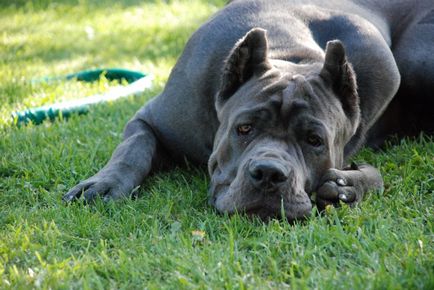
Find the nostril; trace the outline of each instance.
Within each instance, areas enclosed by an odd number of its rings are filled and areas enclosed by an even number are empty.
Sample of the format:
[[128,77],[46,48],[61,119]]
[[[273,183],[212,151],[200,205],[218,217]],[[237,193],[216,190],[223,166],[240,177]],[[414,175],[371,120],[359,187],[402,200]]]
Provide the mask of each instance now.
[[285,174],[286,171],[282,164],[272,160],[260,160],[258,161],[254,161],[250,164],[249,169],[249,174],[254,184],[258,186],[275,186],[286,181],[288,178],[288,174]]
[[278,170],[274,173],[273,173],[270,179],[271,182],[278,183],[285,182],[287,179],[287,177],[282,171]]
[[257,167],[253,167],[255,168],[251,168],[250,172],[250,176],[255,180],[257,181],[261,181],[263,178],[263,173],[261,169]]

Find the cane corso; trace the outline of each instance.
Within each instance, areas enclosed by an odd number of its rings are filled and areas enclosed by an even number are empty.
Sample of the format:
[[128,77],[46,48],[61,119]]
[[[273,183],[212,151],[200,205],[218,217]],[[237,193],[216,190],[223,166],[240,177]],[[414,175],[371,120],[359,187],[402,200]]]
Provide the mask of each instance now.
[[221,213],[240,212],[266,218],[283,216],[289,220],[299,219],[310,215],[313,200],[319,208],[342,202],[353,205],[359,202],[367,191],[381,189],[384,183],[378,170],[367,164],[346,166],[348,160],[365,142],[377,147],[389,134],[414,135],[423,130],[430,133],[434,127],[434,0],[236,0],[230,2],[192,35],[171,74],[163,92],[139,110],[126,126],[122,143],[118,146],[106,166],[93,176],[74,187],[63,197],[66,202],[82,197],[89,202],[100,196],[104,201],[128,196],[149,174],[165,166],[187,160],[196,164],[207,164],[210,176],[209,202]]

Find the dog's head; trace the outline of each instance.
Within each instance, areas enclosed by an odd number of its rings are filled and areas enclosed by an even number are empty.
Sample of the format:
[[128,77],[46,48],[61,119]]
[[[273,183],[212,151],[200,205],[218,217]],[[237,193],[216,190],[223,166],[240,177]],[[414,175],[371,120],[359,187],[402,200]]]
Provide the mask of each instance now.
[[290,220],[304,217],[310,214],[312,206],[309,195],[318,185],[319,180],[327,169],[342,166],[344,148],[358,126],[360,113],[355,77],[352,67],[347,61],[343,45],[338,41],[332,41],[327,44],[324,63],[305,65],[269,59],[266,32],[258,27],[248,32],[235,46],[227,59],[222,77],[222,84],[216,100],[216,107],[220,125],[214,141],[214,149],[209,161],[209,172],[211,176],[210,201],[219,211],[228,213],[243,212],[264,217],[279,217],[283,214]]

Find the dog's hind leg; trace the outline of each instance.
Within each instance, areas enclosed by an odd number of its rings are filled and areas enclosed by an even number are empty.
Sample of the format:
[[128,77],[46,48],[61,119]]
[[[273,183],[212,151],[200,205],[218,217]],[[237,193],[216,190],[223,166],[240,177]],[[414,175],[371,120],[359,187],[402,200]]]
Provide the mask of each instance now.
[[394,39],[392,46],[392,50],[401,75],[401,84],[397,94],[381,118],[373,129],[369,141],[369,145],[381,145],[381,141],[385,139],[388,135],[396,134],[400,137],[405,136],[416,136],[422,131],[430,134],[434,134],[434,5],[430,4],[431,8],[421,10],[408,27],[397,35]]

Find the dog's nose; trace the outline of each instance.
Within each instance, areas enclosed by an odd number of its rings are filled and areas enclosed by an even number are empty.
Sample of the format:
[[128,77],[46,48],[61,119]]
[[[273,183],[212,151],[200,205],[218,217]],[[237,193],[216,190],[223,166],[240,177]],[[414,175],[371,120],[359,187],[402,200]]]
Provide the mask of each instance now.
[[273,188],[285,182],[288,178],[288,171],[283,165],[276,161],[272,160],[257,160],[251,162],[248,169],[250,178],[253,184],[258,187],[262,187]]

